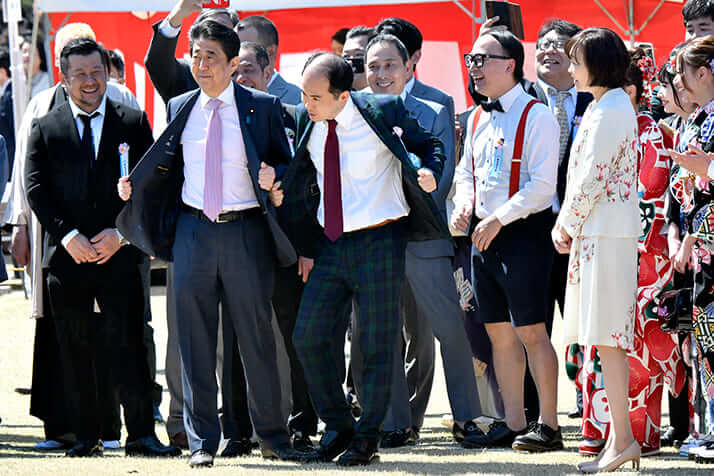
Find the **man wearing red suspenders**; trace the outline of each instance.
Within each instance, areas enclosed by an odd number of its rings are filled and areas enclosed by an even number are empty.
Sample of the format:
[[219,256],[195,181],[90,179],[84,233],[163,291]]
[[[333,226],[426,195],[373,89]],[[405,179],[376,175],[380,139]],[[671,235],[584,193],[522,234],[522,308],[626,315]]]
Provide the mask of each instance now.
[[[548,241],[552,217],[551,208],[556,191],[559,144],[559,125],[549,109],[528,95],[519,83],[523,76],[524,49],[519,40],[508,31],[494,31],[481,36],[464,59],[477,91],[490,99],[475,111],[469,124],[462,159],[456,171],[455,209],[451,217],[452,225],[462,229],[471,228],[473,247],[473,280],[477,319],[484,323],[493,348],[495,372],[504,403],[505,421],[494,423],[478,442],[482,447],[505,446],[528,451],[550,451],[564,448],[557,418],[557,358],[546,331],[550,274],[554,252]],[[540,421],[528,430],[524,409],[523,387],[526,359],[532,372],[540,401]]]

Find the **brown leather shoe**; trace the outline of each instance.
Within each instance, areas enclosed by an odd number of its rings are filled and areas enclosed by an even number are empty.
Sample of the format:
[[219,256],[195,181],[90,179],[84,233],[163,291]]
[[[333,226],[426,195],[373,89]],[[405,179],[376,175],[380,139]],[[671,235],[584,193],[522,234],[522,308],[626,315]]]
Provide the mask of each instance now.
[[188,449],[188,441],[186,433],[182,431],[177,433],[174,435],[169,437],[170,444],[175,447],[182,449]]

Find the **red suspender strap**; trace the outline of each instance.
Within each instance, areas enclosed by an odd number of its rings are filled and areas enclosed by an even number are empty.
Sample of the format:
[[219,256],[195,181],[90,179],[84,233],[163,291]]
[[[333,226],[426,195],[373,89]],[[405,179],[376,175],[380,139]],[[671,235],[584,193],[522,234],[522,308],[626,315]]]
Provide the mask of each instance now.
[[517,129],[513,152],[511,165],[509,193],[509,199],[518,192],[519,188],[520,171],[524,140],[526,122],[529,111],[538,101],[534,99],[527,104],[521,116]]
[[[471,143],[473,146],[473,140],[483,109],[480,105],[473,111],[473,126],[472,124],[473,129],[472,134]],[[474,152],[472,146],[472,155],[471,159],[472,165],[472,173],[473,185],[474,201],[476,197],[476,184],[475,167]]]

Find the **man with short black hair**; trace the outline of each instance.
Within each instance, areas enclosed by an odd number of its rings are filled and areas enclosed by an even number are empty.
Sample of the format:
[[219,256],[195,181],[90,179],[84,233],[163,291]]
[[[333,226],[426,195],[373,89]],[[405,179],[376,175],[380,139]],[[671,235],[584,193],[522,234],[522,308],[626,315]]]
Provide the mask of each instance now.
[[278,97],[284,104],[298,105],[301,101],[301,97],[300,88],[293,84],[287,82],[275,68],[278,54],[278,46],[279,40],[278,31],[274,23],[264,16],[255,15],[244,18],[237,24],[237,31],[241,41],[249,41],[259,43],[267,50],[270,60],[269,69],[272,73],[269,79],[268,86],[268,93]]
[[[317,53],[309,58],[303,72],[302,88],[306,108],[299,110],[296,154],[284,178],[285,202],[280,210],[287,230],[298,251],[300,272],[307,281],[293,338],[298,355],[303,364],[313,403],[326,428],[318,450],[308,455],[305,460],[327,462],[342,454],[337,464],[349,466],[370,464],[378,459],[377,450],[380,428],[389,404],[394,348],[399,338],[399,304],[404,276],[406,240],[416,235],[423,239],[448,239],[448,231],[429,193],[436,189],[445,156],[441,142],[423,130],[407,112],[399,97],[350,92],[354,75],[350,66],[343,58],[331,53]],[[354,299],[360,331],[359,346],[364,359],[360,400],[363,409],[359,422],[355,422],[342,391],[341,364],[333,359],[335,342],[343,342],[348,315],[341,311]],[[407,151],[421,157],[421,164],[412,163]]]
[[685,36],[685,40],[690,40],[694,38],[702,37],[714,34],[714,1],[710,0],[687,0],[682,9],[683,20],[686,31]]
[[111,80],[120,84],[125,84],[126,79],[125,76],[125,64],[123,54],[117,49],[113,50],[108,50],[107,52],[109,59],[110,73],[109,71],[110,80]]
[[166,104],[172,98],[198,87],[191,73],[190,65],[184,59],[176,59],[175,55],[178,39],[183,21],[195,12],[201,12],[193,24],[209,19],[220,23],[230,28],[236,28],[239,18],[234,10],[226,9],[203,9],[201,0],[179,0],[166,18],[152,26],[154,31],[151,42],[144,61],[151,80],[162,99]]
[[0,134],[5,138],[8,156],[9,172],[11,178],[14,159],[15,147],[15,134],[13,110],[13,104],[10,67],[10,56],[8,48],[4,47],[0,47]]
[[368,42],[376,34],[374,29],[366,26],[358,26],[348,30],[342,53],[342,57],[351,65],[353,72],[353,89],[357,91],[364,89],[368,86],[365,71],[365,49]]
[[[26,169],[27,199],[44,229],[43,257],[49,301],[54,314],[61,356],[71,373],[65,376],[68,392],[76,392],[79,400],[71,399],[78,443],[67,452],[67,456],[80,457],[103,454],[101,406],[109,403],[97,398],[106,374],[112,375],[124,407],[127,432],[126,455],[177,456],[181,450],[163,445],[155,436],[149,370],[142,339],[143,332],[144,298],[138,264],[142,253],[125,240],[115,227],[115,220],[123,205],[114,192],[114,185],[120,176],[119,157],[130,167],[137,163],[152,142],[152,133],[145,114],[113,102],[106,97],[107,70],[106,55],[102,47],[91,39],[77,39],[69,42],[60,55],[60,68],[69,101],[33,123],[28,148]],[[99,306],[108,331],[98,332],[94,310],[95,300]]]
[[[281,118],[280,102],[275,97],[241,86],[232,80],[239,63],[240,40],[233,30],[213,20],[206,20],[193,26],[190,32],[193,76],[200,88],[173,99],[168,104],[169,125],[133,173],[134,196],[117,220],[117,224],[131,241],[151,254],[173,262],[174,291],[173,296],[181,358],[185,424],[189,439],[192,467],[211,466],[219,444],[220,434],[216,403],[217,387],[215,375],[219,303],[223,310],[224,326],[235,331],[249,389],[249,408],[254,428],[260,440],[263,458],[295,459],[298,455],[292,448],[280,408],[281,394],[273,329],[271,325],[274,270],[277,264],[290,265],[296,260],[295,252],[277,223],[265,200],[265,191],[271,190],[275,179],[275,167],[290,162],[290,153]],[[132,194],[132,185],[125,176],[119,184],[120,196],[127,201]],[[156,223],[169,224],[160,229]]]
[[[524,49],[520,41],[509,31],[494,31],[480,36],[464,59],[477,92],[489,98],[472,115],[469,121],[462,159],[456,171],[455,207],[450,218],[453,228],[471,232],[473,261],[472,269],[476,317],[484,324],[493,348],[494,366],[505,409],[505,421],[492,423],[487,433],[467,443],[469,447],[511,446],[515,449],[534,451],[562,449],[563,445],[557,418],[557,359],[545,327],[549,308],[547,304],[553,249],[548,243],[552,222],[552,205],[556,190],[558,125],[548,108],[527,94],[519,82],[523,77]],[[524,346],[527,351],[527,362],[536,382],[540,404],[540,421],[530,432],[524,410],[523,389],[526,361]]]
[[342,56],[344,44],[346,39],[346,35],[350,28],[341,28],[331,36],[331,46],[332,52],[338,55]]

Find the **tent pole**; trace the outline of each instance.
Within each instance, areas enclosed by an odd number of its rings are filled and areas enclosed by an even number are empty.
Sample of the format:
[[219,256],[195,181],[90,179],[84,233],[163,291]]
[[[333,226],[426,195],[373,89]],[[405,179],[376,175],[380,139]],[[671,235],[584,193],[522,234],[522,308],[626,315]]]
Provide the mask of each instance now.
[[18,130],[25,110],[25,91],[27,86],[20,47],[20,40],[18,23],[22,18],[13,18],[9,17],[8,0],[3,0],[3,16],[4,20],[8,25],[8,38],[10,53],[10,72],[12,80],[13,114],[15,129],[15,133]]
[[[37,0],[33,0],[33,24],[31,36],[31,49],[29,67],[28,71],[32,72],[34,68],[36,55],[34,53],[37,49],[38,35],[40,15],[41,15],[37,7]],[[28,73],[25,100],[25,104],[29,103],[32,86],[32,78]]]
[[634,7],[633,0],[629,0],[628,24],[629,33],[630,39],[630,48],[634,48],[635,42],[635,34],[634,11]]

